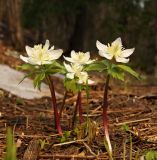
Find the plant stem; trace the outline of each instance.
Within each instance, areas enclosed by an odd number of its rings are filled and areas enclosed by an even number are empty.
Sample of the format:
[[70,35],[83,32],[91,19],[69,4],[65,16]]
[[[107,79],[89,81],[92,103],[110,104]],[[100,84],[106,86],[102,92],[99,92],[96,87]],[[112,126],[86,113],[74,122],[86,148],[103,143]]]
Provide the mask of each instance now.
[[130,158],[129,156],[130,160],[132,160],[132,137],[130,132]]
[[75,122],[77,113],[79,101],[79,96],[77,96],[76,104],[75,107],[74,114],[72,120],[72,127],[70,128],[74,129],[74,126]]
[[82,102],[81,91],[79,91],[77,97],[75,108],[72,122],[72,128],[73,130],[76,118],[77,113],[79,110],[79,118],[80,124],[83,123],[82,109],[82,104],[81,100]]
[[83,115],[82,106],[82,100],[81,91],[79,91],[78,94],[79,100],[78,105],[79,109],[78,107],[79,111],[79,119],[81,125],[83,122],[83,117],[82,113]]
[[123,160],[126,160],[125,155],[126,157],[126,140],[124,140],[123,145]]
[[110,75],[107,75],[105,86],[104,93],[103,106],[102,104],[103,110],[103,121],[104,131],[106,139],[107,145],[108,145],[108,149],[110,153],[108,154],[112,155],[112,148],[109,136],[108,125],[107,111],[108,107],[108,91],[109,85]]
[[64,96],[62,104],[60,111],[60,112],[59,116],[62,117],[62,113],[64,109],[65,103],[67,96],[67,89],[64,94]]
[[48,82],[51,94],[52,101],[52,105],[54,110],[54,117],[55,123],[55,127],[60,135],[63,135],[60,123],[60,119],[57,107],[56,100],[55,92],[53,82],[50,76],[48,76],[50,75],[46,76],[46,78]]

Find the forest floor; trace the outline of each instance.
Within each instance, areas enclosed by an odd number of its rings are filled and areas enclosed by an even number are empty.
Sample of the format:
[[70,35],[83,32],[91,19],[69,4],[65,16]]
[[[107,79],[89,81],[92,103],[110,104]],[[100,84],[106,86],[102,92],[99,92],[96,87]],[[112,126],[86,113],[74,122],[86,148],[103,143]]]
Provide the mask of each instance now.
[[[28,100],[17,97],[5,91],[0,89],[0,153],[0,159],[3,159],[6,148],[6,131],[9,126],[13,129],[15,140],[17,147],[17,155],[19,160],[33,160],[40,159],[38,160],[48,159],[46,160],[55,159],[90,159],[109,160],[104,143],[104,135],[102,125],[102,107],[101,107],[103,95],[103,78],[92,75],[99,84],[90,90],[89,102],[87,106],[86,93],[83,93],[83,99],[82,103],[84,120],[87,120],[87,111],[88,113],[88,128],[86,124],[80,126],[77,121],[74,128],[70,133],[71,121],[76,100],[76,95],[69,93],[66,101],[64,110],[61,119],[61,124],[65,135],[63,139],[58,135],[54,127],[53,111],[51,107],[51,99],[46,97],[41,99]],[[125,85],[118,84],[113,81],[111,84],[109,94],[109,107],[108,112],[110,137],[113,149],[113,158],[117,160],[128,159],[132,156],[132,159],[142,159],[146,152],[152,150],[157,150],[157,85],[147,85],[140,82],[140,85],[135,85],[131,84]],[[14,57],[2,53],[6,50],[1,45],[0,62],[8,65],[12,67],[21,64],[21,61]],[[62,94],[64,93],[64,88],[61,81],[55,80],[56,88],[57,91]],[[58,99],[57,103],[59,110],[62,104],[62,99]]]

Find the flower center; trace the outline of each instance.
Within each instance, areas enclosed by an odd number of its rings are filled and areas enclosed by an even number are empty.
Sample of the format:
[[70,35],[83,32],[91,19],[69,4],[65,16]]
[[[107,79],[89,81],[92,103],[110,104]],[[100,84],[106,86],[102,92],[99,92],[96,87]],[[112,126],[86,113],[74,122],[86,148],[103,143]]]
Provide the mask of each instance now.
[[108,50],[107,48],[108,52],[109,53],[114,56],[117,56],[121,54],[122,46],[121,48],[121,44],[120,46],[118,43],[110,45],[108,43]]
[[83,53],[79,53],[78,57],[80,61],[81,60],[84,58],[84,54]]
[[41,61],[39,62],[45,61],[49,59],[49,53],[48,55],[46,51],[43,47],[42,49],[42,45],[35,45],[34,47],[35,51],[33,55],[32,54],[32,58],[36,60],[37,61]]

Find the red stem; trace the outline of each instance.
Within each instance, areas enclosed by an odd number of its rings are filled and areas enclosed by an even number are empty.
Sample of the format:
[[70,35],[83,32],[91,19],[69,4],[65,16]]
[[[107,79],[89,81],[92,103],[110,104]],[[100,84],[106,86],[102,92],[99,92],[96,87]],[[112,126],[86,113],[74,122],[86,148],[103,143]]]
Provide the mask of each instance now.
[[60,123],[60,118],[58,112],[56,101],[56,99],[54,87],[53,82],[50,76],[47,76],[47,80],[49,85],[50,90],[52,99],[52,104],[54,111],[54,117],[55,123],[55,127],[60,135],[63,135]]
[[107,111],[108,107],[108,97],[107,99],[108,95],[109,81],[110,77],[111,76],[107,75],[105,87],[104,92],[103,107],[102,105],[103,109],[103,121],[104,131],[106,138],[106,139],[108,146],[109,151],[112,155],[112,148],[109,136],[108,125]]
[[81,91],[79,91],[77,97],[75,108],[72,122],[72,128],[73,130],[76,118],[77,112],[79,112],[79,118],[80,124],[83,123],[82,109],[82,104],[81,100],[82,102]]
[[67,96],[67,89],[64,94],[64,96],[62,104],[60,111],[59,116],[62,117],[62,113],[64,109],[65,105],[65,103]]

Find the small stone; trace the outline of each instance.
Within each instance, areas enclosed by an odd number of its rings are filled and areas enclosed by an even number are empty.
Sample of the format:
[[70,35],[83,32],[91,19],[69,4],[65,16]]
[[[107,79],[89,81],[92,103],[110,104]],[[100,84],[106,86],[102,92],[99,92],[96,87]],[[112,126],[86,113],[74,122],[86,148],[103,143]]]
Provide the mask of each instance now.
[[0,90],[0,97],[3,97],[4,95],[4,91],[2,90]]
[[[41,84],[41,91],[37,90],[39,89],[34,89],[33,84],[33,80],[32,80],[28,78],[24,79],[24,81],[23,82],[19,84],[19,83],[23,78],[25,75],[25,73],[18,71],[9,67],[10,66],[0,64],[0,76],[1,74],[0,83],[0,88],[9,92],[12,94],[22,98],[28,99],[32,99],[46,97],[50,97],[50,91],[48,85],[47,85],[44,83]],[[61,98],[64,96],[56,92],[56,98]]]
[[22,143],[21,139],[18,139],[16,143],[16,147],[19,148],[20,148]]
[[7,49],[5,53],[4,54],[8,56],[11,56],[17,58],[19,57],[20,53],[14,50]]

